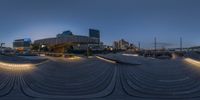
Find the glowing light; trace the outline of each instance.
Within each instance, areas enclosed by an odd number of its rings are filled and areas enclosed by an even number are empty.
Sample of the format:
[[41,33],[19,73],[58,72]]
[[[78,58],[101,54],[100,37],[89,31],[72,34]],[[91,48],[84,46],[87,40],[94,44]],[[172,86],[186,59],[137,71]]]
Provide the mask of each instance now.
[[177,57],[177,55],[173,53],[172,55],[172,59],[176,59]]
[[33,69],[33,66],[35,65],[29,64],[12,64],[10,63],[0,62],[0,68],[8,70],[28,70]]
[[37,67],[34,66],[37,66],[47,62],[49,60],[36,64],[14,64],[10,63],[0,62],[0,68],[11,71],[25,71],[32,70]]
[[43,64],[47,62],[49,62],[49,60],[47,60],[40,63],[34,64],[32,65],[37,66]]
[[112,60],[106,59],[102,57],[98,56],[96,56],[97,58],[105,61],[110,63],[114,63],[114,64],[118,62]]
[[128,56],[135,56],[135,57],[140,55],[136,54],[123,54],[121,55]]
[[88,56],[88,58],[93,58],[93,56]]
[[200,67],[200,61],[189,58],[186,58],[184,59],[187,63]]
[[81,57],[75,56],[68,58],[70,60],[77,60],[81,59]]

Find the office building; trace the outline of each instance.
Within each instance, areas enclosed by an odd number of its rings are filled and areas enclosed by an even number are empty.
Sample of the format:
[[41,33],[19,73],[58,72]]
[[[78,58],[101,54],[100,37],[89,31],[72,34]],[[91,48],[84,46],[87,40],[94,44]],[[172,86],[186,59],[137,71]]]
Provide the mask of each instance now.
[[23,39],[18,39],[13,42],[13,49],[19,52],[25,52],[30,51],[31,45],[31,39],[27,38]]
[[90,45],[91,47],[95,45],[95,47],[100,44],[99,39],[100,41],[100,36],[99,31],[91,30],[89,31],[92,33],[88,33],[91,35],[87,36],[75,35],[70,31],[65,31],[61,34],[58,34],[57,37],[51,38],[40,39],[35,41],[34,42],[35,45],[39,45],[40,46],[45,45],[51,50],[49,51],[58,52],[64,52],[68,50],[66,49],[70,49],[68,48],[75,50],[87,50],[87,49]]
[[114,41],[113,44],[114,49],[119,50],[127,50],[129,47],[129,42],[128,42],[123,39],[122,39],[118,41]]
[[95,38],[99,39],[98,43],[99,42],[100,43],[100,31],[96,29],[89,29],[89,37],[91,38]]

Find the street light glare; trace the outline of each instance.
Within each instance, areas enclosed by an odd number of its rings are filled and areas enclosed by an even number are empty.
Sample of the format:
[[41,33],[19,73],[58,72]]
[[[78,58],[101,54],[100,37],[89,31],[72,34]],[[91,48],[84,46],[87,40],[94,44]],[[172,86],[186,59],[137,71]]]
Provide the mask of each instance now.
[[200,61],[195,60],[190,58],[185,58],[184,61],[190,64],[195,66],[200,67]]
[[75,56],[73,57],[67,58],[70,60],[80,60],[81,58],[82,57]]
[[14,64],[2,62],[0,62],[0,68],[11,71],[20,71],[31,70],[35,68],[33,64]]
[[95,57],[97,58],[104,61],[115,64],[116,63],[118,62],[112,60],[106,59],[102,57],[98,56]]

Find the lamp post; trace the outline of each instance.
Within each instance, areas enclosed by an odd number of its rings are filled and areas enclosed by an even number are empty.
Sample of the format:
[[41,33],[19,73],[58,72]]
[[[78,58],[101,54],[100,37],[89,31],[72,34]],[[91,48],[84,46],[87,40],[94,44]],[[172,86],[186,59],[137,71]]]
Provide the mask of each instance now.
[[158,38],[154,37],[154,51],[155,49],[154,53],[155,52],[154,56],[156,57],[157,45],[157,39]]
[[1,48],[2,50],[3,46],[4,44],[5,46],[5,43],[1,43],[0,49]]
[[138,48],[140,52],[140,42],[138,42]]
[[1,48],[2,48],[4,44],[5,46],[5,43],[1,43]]
[[180,37],[180,52],[182,52],[182,37]]
[[89,57],[89,38],[87,41],[87,57]]
[[5,43],[1,43],[0,48],[0,55],[2,52],[3,45],[5,45]]

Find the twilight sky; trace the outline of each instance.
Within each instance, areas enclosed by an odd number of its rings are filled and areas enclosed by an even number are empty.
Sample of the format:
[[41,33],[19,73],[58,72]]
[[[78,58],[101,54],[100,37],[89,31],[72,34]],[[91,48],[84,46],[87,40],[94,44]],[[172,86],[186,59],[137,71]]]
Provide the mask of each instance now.
[[183,39],[183,43],[185,47],[191,46],[195,46],[200,45],[200,0],[0,0],[0,42],[5,42],[7,46],[11,46],[14,39],[26,38],[30,38],[33,40],[39,39],[47,37],[55,37],[59,33],[66,30],[70,30],[76,34],[84,35],[88,35],[88,28],[95,28],[101,30],[101,40],[106,44],[111,45],[113,41],[123,38],[127,40],[136,44],[140,41],[143,48],[153,48],[153,39],[156,35],[161,46],[172,47],[179,47],[179,38],[182,37]]

